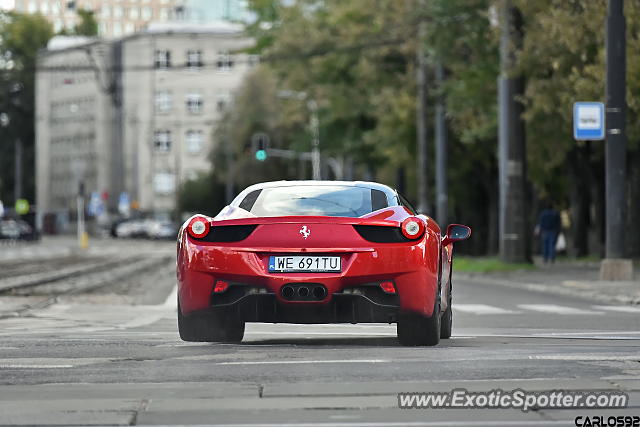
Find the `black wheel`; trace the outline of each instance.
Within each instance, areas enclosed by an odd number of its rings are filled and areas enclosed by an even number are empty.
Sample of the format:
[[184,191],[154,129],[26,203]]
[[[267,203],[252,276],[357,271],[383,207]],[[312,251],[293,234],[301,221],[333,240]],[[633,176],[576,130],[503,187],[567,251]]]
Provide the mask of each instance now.
[[452,316],[451,299],[451,295],[449,292],[448,302],[448,306],[441,318],[441,322],[440,339],[448,339],[451,337],[452,329]]
[[183,341],[198,342],[241,342],[244,336],[245,322],[232,315],[228,315],[208,313],[199,313],[188,316],[183,315],[178,301],[178,328],[180,337]]
[[441,319],[440,310],[439,297],[436,301],[432,316],[428,317],[417,314],[403,314],[399,316],[397,324],[397,334],[400,344],[404,346],[434,346],[439,343],[441,331],[440,320]]
[[441,320],[441,328],[440,339],[450,339],[452,332],[452,290],[451,273],[450,269],[449,280],[449,290],[447,300],[448,300],[448,304],[447,308],[443,314]]

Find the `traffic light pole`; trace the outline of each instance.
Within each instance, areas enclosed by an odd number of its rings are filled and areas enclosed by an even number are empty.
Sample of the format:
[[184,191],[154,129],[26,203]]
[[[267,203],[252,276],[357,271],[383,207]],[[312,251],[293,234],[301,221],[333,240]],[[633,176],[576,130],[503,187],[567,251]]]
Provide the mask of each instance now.
[[[448,219],[448,197],[447,174],[447,143],[446,112],[444,102],[443,95],[439,93],[435,109],[435,143],[436,173],[436,217],[438,222],[442,227],[446,226]],[[435,69],[435,75],[437,85],[440,91],[444,85],[445,73],[444,68],[442,64],[438,63]]]
[[[426,70],[427,65],[424,42],[426,33],[426,23],[423,18],[418,25],[418,39],[416,57],[416,78],[417,90],[416,121],[417,155],[418,159],[417,170],[417,195],[418,211],[422,213],[428,213],[430,209],[429,203],[428,180],[428,155],[427,132],[427,90],[426,86],[427,74]],[[424,8],[425,1],[420,1],[419,4]],[[422,9],[419,13],[423,13]]]

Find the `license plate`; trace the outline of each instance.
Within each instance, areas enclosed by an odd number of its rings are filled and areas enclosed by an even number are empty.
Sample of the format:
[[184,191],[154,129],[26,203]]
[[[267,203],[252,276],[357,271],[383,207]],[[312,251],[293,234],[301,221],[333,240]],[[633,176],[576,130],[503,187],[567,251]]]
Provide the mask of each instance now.
[[338,256],[269,256],[269,272],[341,272],[341,258]]

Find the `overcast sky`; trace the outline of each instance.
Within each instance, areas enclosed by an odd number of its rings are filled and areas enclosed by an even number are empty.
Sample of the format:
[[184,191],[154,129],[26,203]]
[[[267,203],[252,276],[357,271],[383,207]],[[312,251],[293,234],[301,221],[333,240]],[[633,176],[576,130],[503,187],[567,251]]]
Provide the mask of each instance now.
[[6,8],[13,7],[14,5],[14,0],[0,0],[0,8]]

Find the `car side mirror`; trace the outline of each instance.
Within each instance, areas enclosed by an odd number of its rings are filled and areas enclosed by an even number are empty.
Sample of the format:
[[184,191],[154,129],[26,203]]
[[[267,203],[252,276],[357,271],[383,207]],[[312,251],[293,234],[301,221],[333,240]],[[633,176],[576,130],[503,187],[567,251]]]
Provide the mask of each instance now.
[[455,242],[468,239],[471,235],[471,228],[465,225],[457,224],[450,224],[447,228],[446,234],[443,239],[442,243],[443,247]]

